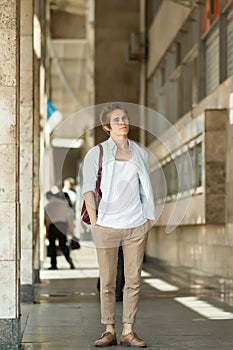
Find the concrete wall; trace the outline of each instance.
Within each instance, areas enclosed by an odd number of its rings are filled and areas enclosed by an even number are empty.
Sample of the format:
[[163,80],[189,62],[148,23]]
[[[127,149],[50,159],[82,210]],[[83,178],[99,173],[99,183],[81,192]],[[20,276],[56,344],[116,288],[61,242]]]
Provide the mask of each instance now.
[[165,264],[171,265],[173,267],[184,267],[189,270],[197,271],[207,275],[218,276],[225,278],[233,278],[233,239],[231,229],[223,226],[215,225],[197,225],[195,226],[180,226],[175,231],[170,234],[165,234],[164,229],[161,227],[153,228],[150,233],[147,249],[147,256],[156,258],[160,260]]

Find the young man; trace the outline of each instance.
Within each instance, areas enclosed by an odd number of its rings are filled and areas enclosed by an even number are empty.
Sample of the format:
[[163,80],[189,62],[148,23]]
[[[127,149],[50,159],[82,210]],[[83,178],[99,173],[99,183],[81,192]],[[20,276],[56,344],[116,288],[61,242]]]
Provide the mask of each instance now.
[[139,338],[134,331],[134,326],[138,304],[141,281],[141,272],[147,237],[147,233],[155,218],[155,211],[153,193],[149,176],[148,156],[146,150],[136,143],[128,139],[129,125],[128,113],[122,104],[111,103],[102,111],[101,122],[104,129],[110,136],[107,141],[102,143],[103,151],[101,186],[102,196],[98,209],[98,217],[96,216],[95,197],[95,188],[98,169],[99,147],[95,146],[88,152],[84,160],[83,175],[83,192],[87,209],[90,219],[97,252],[101,285],[100,291],[101,307],[101,322],[106,326],[106,330],[95,343],[95,347],[103,347],[117,344],[115,329],[115,290],[117,267],[118,249],[121,244],[124,256],[124,265],[125,283],[123,297],[123,329],[120,338],[120,344],[135,347],[147,347],[145,341]]

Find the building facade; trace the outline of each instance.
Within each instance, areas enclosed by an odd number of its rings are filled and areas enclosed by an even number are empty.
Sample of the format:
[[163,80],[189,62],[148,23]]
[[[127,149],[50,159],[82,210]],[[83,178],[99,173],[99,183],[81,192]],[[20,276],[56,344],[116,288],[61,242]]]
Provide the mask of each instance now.
[[[206,276],[216,276],[215,283],[232,287],[233,269],[233,223],[232,190],[233,148],[230,116],[231,108],[230,97],[232,92],[233,36],[233,1],[172,1],[158,1],[156,7],[153,1],[148,1],[147,15],[148,33],[147,96],[147,105],[165,117],[183,139],[182,144],[170,143],[169,134],[163,136],[163,145],[157,140],[148,139],[149,148],[155,152],[159,160],[167,185],[166,191],[160,191],[162,180],[158,175],[155,191],[157,205],[163,207],[156,226],[150,234],[147,250],[147,255],[158,263],[165,264],[168,268],[181,267],[183,272],[198,278]],[[179,224],[170,234],[166,234],[166,226],[176,204],[183,212],[183,217]],[[150,117],[148,121],[148,128],[153,135],[158,127]],[[182,205],[189,195],[191,200],[186,206]],[[164,145],[170,145],[169,149],[164,149]],[[190,161],[192,170],[188,169]]]

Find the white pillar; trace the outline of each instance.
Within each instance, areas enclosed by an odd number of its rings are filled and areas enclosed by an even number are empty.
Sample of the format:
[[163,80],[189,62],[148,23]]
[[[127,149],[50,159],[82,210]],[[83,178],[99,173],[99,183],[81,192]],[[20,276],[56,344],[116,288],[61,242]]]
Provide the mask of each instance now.
[[19,290],[20,250],[19,205],[19,83],[19,45],[18,0],[12,0],[10,1],[1,1],[0,6],[1,19],[0,24],[0,36],[1,40],[0,51],[0,65],[1,69],[0,82],[0,162],[1,166],[0,187],[0,287],[0,349],[17,349],[17,344],[19,337]]

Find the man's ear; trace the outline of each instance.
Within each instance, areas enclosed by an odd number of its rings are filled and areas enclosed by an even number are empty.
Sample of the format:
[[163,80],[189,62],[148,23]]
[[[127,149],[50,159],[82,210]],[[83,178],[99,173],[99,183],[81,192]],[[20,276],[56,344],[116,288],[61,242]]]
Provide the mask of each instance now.
[[110,132],[110,128],[108,126],[104,125],[103,124],[103,129],[108,132]]

